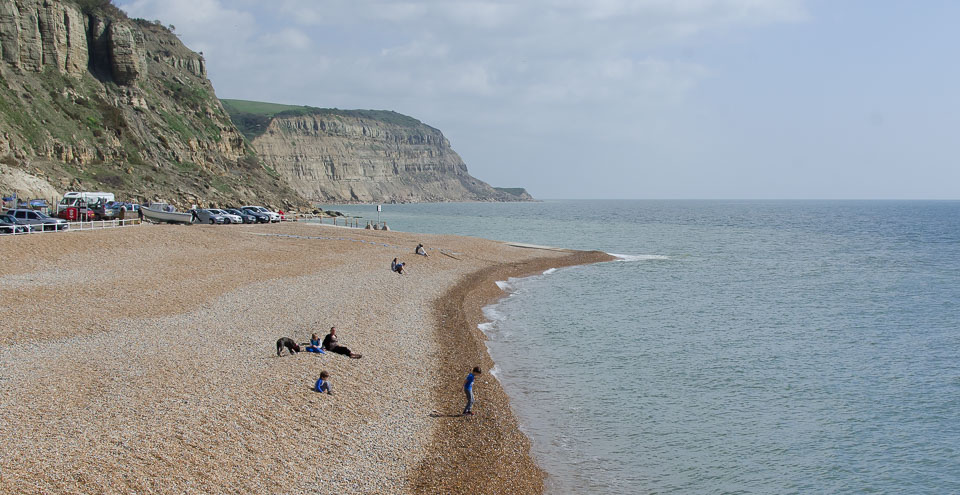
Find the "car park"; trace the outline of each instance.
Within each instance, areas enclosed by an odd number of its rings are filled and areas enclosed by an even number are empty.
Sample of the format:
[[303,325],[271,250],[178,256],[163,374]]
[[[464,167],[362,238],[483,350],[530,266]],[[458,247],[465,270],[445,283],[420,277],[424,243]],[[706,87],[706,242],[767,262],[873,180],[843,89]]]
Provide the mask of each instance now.
[[265,214],[269,215],[271,222],[281,222],[281,217],[279,214],[261,206],[252,206],[248,205],[241,208],[247,209],[259,212]]
[[238,215],[219,209],[208,209],[209,212],[215,215],[223,216],[225,220],[224,223],[229,224],[243,224],[243,218]]
[[269,214],[261,212],[258,210],[251,207],[242,207],[241,210],[249,214],[255,216],[257,223],[268,223],[272,220]]
[[21,223],[33,224],[35,229],[50,230],[67,230],[69,226],[66,220],[50,217],[42,212],[28,209],[14,209],[6,211],[6,214],[12,216]]
[[229,208],[223,210],[225,211],[238,216],[242,219],[243,223],[255,223],[258,221],[256,216],[248,212],[238,209]]

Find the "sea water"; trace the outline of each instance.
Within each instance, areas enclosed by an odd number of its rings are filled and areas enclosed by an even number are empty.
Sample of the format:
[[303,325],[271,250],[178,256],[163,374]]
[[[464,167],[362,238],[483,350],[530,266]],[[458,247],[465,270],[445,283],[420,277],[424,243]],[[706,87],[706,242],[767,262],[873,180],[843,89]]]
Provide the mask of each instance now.
[[[501,282],[509,295],[484,311],[490,321],[483,326],[497,373],[532,444],[533,455],[547,472],[549,493],[960,493],[960,202],[774,201],[548,201],[537,203],[385,205],[380,217],[396,230],[456,234],[615,253],[620,261],[548,271],[538,276]],[[376,221],[375,206],[337,206],[339,210]]]

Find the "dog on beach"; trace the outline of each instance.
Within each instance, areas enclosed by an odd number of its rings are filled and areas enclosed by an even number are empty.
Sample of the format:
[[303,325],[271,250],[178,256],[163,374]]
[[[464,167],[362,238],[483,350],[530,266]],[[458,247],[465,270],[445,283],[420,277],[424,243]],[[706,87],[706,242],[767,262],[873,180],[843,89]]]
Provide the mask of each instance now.
[[284,347],[292,354],[300,352],[300,346],[293,340],[287,337],[283,337],[278,340],[276,344],[277,350],[277,356],[281,356]]

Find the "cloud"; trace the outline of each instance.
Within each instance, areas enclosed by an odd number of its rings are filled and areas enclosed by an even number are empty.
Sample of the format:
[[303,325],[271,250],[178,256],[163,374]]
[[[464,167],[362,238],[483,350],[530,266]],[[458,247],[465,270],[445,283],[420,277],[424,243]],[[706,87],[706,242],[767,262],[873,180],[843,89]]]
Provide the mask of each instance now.
[[260,44],[267,49],[284,50],[294,49],[295,50],[304,50],[312,46],[312,41],[310,37],[298,29],[292,28],[286,28],[274,33],[269,33],[262,36],[259,39]]
[[[231,0],[117,0],[130,15],[176,25],[176,31],[190,48],[205,52],[211,77],[220,96],[329,107],[390,109],[406,113],[451,133],[521,143],[553,136],[566,143],[600,141],[650,135],[712,74],[711,66],[683,55],[682,48],[704,37],[760,25],[802,22],[808,17],[802,0],[476,0],[472,1],[428,0],[391,1],[381,0]],[[489,156],[486,161],[510,163],[510,159]],[[486,151],[491,146],[462,146]],[[506,149],[491,152],[522,154]]]

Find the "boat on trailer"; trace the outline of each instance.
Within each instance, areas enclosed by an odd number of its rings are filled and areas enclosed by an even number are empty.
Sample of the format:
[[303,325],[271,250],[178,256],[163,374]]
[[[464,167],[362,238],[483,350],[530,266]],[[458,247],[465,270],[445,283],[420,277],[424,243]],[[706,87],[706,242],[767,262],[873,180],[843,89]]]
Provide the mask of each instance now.
[[144,219],[157,223],[193,224],[193,216],[191,213],[177,212],[173,206],[165,203],[153,203],[146,207],[141,207]]

